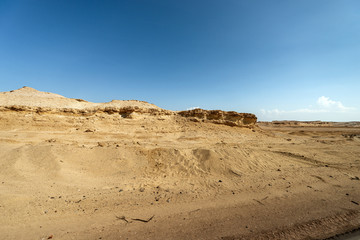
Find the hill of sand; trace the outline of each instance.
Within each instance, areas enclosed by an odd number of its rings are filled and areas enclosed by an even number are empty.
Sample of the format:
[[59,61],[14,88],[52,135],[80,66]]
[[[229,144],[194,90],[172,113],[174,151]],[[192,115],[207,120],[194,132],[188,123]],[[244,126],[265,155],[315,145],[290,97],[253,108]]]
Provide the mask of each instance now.
[[357,124],[340,125],[336,124],[295,124],[257,123],[254,114],[197,109],[177,112],[163,109],[149,103],[138,101],[112,101],[108,103],[93,103],[78,99],[71,99],[52,93],[45,93],[26,87],[18,90],[0,93],[0,216],[0,239],[322,239],[360,227],[360,129]]

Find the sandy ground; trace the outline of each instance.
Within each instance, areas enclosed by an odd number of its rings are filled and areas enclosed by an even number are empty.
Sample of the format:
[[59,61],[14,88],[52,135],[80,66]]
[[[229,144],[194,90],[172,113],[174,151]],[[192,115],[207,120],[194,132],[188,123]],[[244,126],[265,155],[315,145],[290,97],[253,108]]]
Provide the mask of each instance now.
[[120,114],[99,113],[88,116],[69,114],[38,113],[29,111],[0,111],[0,239],[322,239],[360,227],[360,128],[335,126],[274,126],[270,124],[261,124],[251,128],[232,127],[210,123],[194,122],[176,115],[156,116],[140,116],[134,119],[123,118]]

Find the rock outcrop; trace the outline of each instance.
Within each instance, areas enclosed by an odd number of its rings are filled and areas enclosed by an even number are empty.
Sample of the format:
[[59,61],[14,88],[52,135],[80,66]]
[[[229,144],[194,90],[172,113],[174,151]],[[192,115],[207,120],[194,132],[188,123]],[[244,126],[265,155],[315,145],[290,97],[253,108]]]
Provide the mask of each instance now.
[[166,115],[175,115],[172,111],[162,109],[148,108],[143,108],[136,106],[114,107],[110,107],[102,106],[85,108],[81,109],[75,108],[59,108],[43,107],[39,107],[19,105],[11,105],[9,106],[0,106],[0,111],[8,111],[27,112],[46,113],[71,114],[89,116],[98,113],[116,114],[120,114],[121,116],[126,117],[133,113],[145,114],[153,116]]
[[163,109],[153,104],[147,102],[135,100],[115,100],[105,103],[94,103],[79,99],[67,98],[60,95],[46,92],[42,92],[32,88],[26,87],[21,88],[21,89],[0,93],[0,111],[33,112],[39,113],[62,114],[66,114],[90,116],[98,113],[111,114],[118,114],[125,118],[135,118],[140,115],[155,116],[170,115],[185,117],[191,121],[200,122],[209,122],[219,124],[223,124],[231,126],[254,126],[257,120],[255,114],[245,113],[240,113],[233,111],[210,110],[196,109],[185,111],[179,111],[177,112]]
[[0,111],[15,111],[45,113],[72,114],[83,115],[92,115],[97,113],[118,114],[126,117],[133,113],[136,113],[152,115],[173,115],[173,111],[166,110],[149,103],[143,101],[133,100],[112,100],[111,102],[103,103],[94,103],[79,99],[66,98],[66,97],[53,93],[43,92],[37,90],[29,87],[24,87],[20,89],[7,92],[0,92]]
[[185,117],[192,119],[194,121],[199,121],[210,122],[218,124],[223,124],[231,126],[252,126],[256,124],[257,118],[254,114],[246,113],[240,113],[233,111],[210,110],[198,109],[194,109],[192,110],[182,111],[178,112],[179,115]]

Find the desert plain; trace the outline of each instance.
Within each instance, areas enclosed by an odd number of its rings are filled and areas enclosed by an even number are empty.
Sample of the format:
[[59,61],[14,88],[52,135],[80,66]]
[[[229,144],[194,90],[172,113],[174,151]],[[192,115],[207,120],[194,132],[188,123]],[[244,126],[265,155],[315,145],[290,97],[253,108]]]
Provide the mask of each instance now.
[[91,103],[81,99],[71,99],[52,93],[41,92],[28,87],[0,94],[0,239],[244,239],[324,239],[360,228],[360,123],[308,122],[285,121],[275,122],[257,122],[256,115],[231,112],[201,110],[173,111],[165,110],[147,102],[114,100],[108,103]]

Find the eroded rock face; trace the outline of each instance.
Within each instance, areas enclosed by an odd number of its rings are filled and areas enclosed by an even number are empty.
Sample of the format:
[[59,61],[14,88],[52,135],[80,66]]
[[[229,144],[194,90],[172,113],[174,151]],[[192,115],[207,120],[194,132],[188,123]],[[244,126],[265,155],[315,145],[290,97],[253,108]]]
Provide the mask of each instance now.
[[29,87],[24,87],[20,89],[7,92],[0,92],[0,111],[32,112],[41,113],[63,114],[88,115],[92,115],[97,113],[116,114],[126,117],[134,113],[154,116],[161,115],[173,115],[174,112],[160,108],[155,105],[143,101],[133,100],[115,100],[105,103],[94,103],[79,99],[67,98],[58,94],[43,92],[37,90]]
[[126,117],[132,113],[145,114],[152,116],[167,115],[175,115],[172,111],[162,109],[148,108],[143,108],[135,106],[119,107],[96,107],[80,109],[76,108],[60,108],[42,107],[38,107],[18,105],[13,105],[9,106],[0,106],[0,111],[6,111],[29,112],[43,113],[64,114],[69,114],[89,116],[97,113],[118,114],[122,115],[122,116]]
[[246,113],[240,113],[233,111],[210,110],[198,109],[194,109],[192,110],[182,111],[178,112],[178,115],[189,118],[191,118],[196,121],[200,121],[201,120],[206,122],[210,122],[219,124],[223,124],[231,126],[254,126],[257,120],[257,118],[254,114]]
[[118,114],[125,118],[135,119],[141,116],[179,116],[187,118],[191,121],[204,122],[209,122],[219,124],[223,124],[231,126],[254,126],[257,120],[255,114],[245,113],[240,113],[233,111],[210,110],[196,109],[177,112],[163,109],[155,105],[143,101],[131,100],[115,100],[105,103],[94,103],[79,99],[67,98],[57,94],[38,91],[34,88],[24,87],[13,91],[0,93],[0,111],[27,112],[35,112],[39,114],[43,113],[73,115],[90,116],[96,114]]

